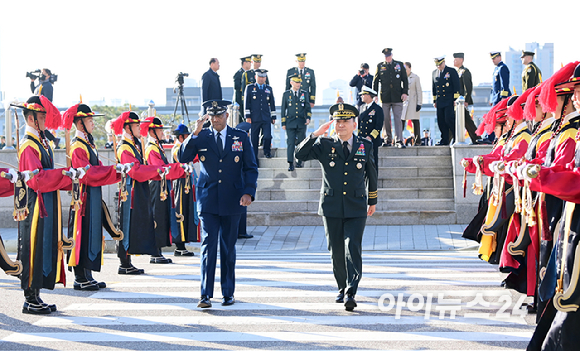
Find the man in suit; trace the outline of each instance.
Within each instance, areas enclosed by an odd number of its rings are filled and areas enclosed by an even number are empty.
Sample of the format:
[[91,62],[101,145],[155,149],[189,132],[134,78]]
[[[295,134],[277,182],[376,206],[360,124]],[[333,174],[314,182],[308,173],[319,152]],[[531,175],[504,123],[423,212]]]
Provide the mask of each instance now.
[[457,71],[445,65],[445,56],[434,58],[437,69],[433,71],[432,82],[433,104],[436,109],[437,121],[441,134],[441,141],[436,145],[449,145],[451,138],[455,138],[455,123],[454,102],[459,96],[459,77]]
[[291,77],[296,75],[302,79],[301,85],[301,89],[307,92],[309,96],[309,100],[311,108],[315,106],[316,84],[315,76],[313,70],[307,67],[305,67],[306,53],[300,53],[296,55],[297,67],[290,68],[287,72],[286,79],[286,90],[289,90],[291,87]]
[[524,66],[525,66],[522,72],[522,94],[528,89],[536,86],[542,82],[541,72],[539,68],[535,64],[533,61],[533,58],[535,54],[534,52],[526,51],[522,51],[521,59]]
[[377,96],[377,92],[367,86],[363,86],[359,96],[362,100],[364,104],[360,106],[360,114],[358,118],[359,125],[358,134],[359,137],[364,138],[372,142],[373,146],[375,165],[378,173],[379,164],[378,161],[378,149],[382,142],[380,134],[383,124],[384,115],[382,109],[378,104],[374,102],[374,98]]
[[[251,56],[241,57],[241,68],[237,71],[233,77],[235,94],[235,101],[238,105],[240,110],[244,107],[243,98],[244,92],[242,86],[242,79],[243,73],[250,69],[251,61]],[[241,111],[240,111],[238,123],[242,122],[244,118]]]
[[[357,96],[357,106],[360,110],[360,106],[364,104],[363,103],[360,93],[363,91],[363,86],[368,86],[366,87],[372,88],[373,80],[373,76],[369,72],[369,65],[366,63],[361,63],[360,69],[354,77],[350,80],[349,86],[357,88],[358,95]],[[384,116],[383,119],[384,121]]]
[[[261,65],[262,57],[264,55],[258,54],[253,54],[251,57],[253,68],[249,70],[248,70],[242,74],[241,84],[242,88],[242,92],[245,92],[245,89],[247,85],[252,84],[256,82],[256,79],[255,74],[256,70],[260,69]],[[269,84],[269,80],[267,77],[266,82],[266,84],[270,85]]]
[[[334,276],[338,286],[339,293],[335,301],[344,304],[346,310],[351,311],[357,306],[355,297],[362,273],[362,239],[367,217],[374,214],[377,202],[377,176],[374,160],[372,142],[352,134],[356,128],[357,107],[346,104],[335,104],[329,109],[334,120],[325,123],[317,130],[299,144],[296,157],[302,161],[317,159],[323,168],[323,180],[318,214],[322,216],[332,261]],[[336,136],[331,137],[321,137],[335,121]]]
[[[281,104],[281,121],[282,129],[286,131],[287,139],[287,160],[289,164],[288,172],[294,171],[294,153],[296,144],[305,138],[307,125],[309,124],[312,115],[310,101],[308,93],[300,88],[302,79],[297,75],[290,77],[290,83],[292,88],[284,92]],[[296,164],[297,169],[304,166],[299,159]]]
[[401,117],[403,109],[403,102],[407,100],[408,96],[408,80],[405,68],[402,62],[393,60],[392,52],[392,48],[386,48],[382,51],[385,56],[385,61],[378,64],[376,73],[373,82],[373,90],[379,91],[379,82],[381,86],[380,88],[382,106],[384,113],[384,129],[387,137],[385,141],[385,146],[390,146],[392,142],[391,119],[391,111],[392,109],[396,138],[396,146],[400,148],[405,148],[403,142]]
[[509,79],[510,75],[508,67],[504,64],[502,60],[501,53],[497,51],[490,52],[490,56],[495,67],[493,74],[493,80],[491,93],[490,98],[490,106],[494,106],[502,100],[512,95],[511,94],[509,86]]
[[222,94],[221,83],[219,77],[217,73],[220,67],[219,60],[216,58],[211,58],[209,62],[210,66],[207,72],[204,73],[202,77],[202,102],[210,100],[222,100]]
[[251,123],[251,140],[256,161],[259,167],[258,154],[259,141],[260,131],[263,135],[263,147],[265,158],[271,158],[271,142],[272,138],[271,129],[271,125],[276,123],[276,108],[272,89],[269,85],[265,83],[267,78],[267,70],[263,69],[257,69],[256,74],[257,82],[247,86],[244,95],[244,99],[245,103],[244,110],[245,117],[247,122]]
[[473,104],[472,93],[473,89],[472,76],[469,70],[463,65],[464,59],[464,53],[453,53],[454,61],[454,66],[458,73],[460,82],[459,87],[459,94],[465,98],[465,127],[471,139],[473,144],[477,144],[479,139],[476,133],[475,134],[477,128],[468,110],[468,106]]
[[[220,244],[220,263],[222,299],[222,306],[234,305],[236,246],[240,217],[243,212],[243,207],[250,205],[254,198],[257,184],[258,170],[247,133],[227,126],[227,106],[232,102],[220,100],[209,100],[203,105],[208,114],[196,121],[194,133],[181,145],[179,160],[186,163],[198,156],[200,163],[200,173],[196,188],[197,202],[202,226],[201,245],[201,296],[198,308],[208,308],[212,306],[211,301],[214,285],[218,240]],[[203,125],[211,116],[211,124],[209,128],[202,129]]]

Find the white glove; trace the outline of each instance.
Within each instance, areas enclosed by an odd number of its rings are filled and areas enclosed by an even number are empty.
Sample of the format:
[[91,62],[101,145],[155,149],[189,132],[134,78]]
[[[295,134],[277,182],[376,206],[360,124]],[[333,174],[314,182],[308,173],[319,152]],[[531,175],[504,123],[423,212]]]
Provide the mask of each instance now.
[[115,167],[116,172],[118,173],[122,173],[124,170],[124,164],[116,164]]
[[163,175],[168,175],[170,171],[171,167],[170,166],[168,167],[163,167]]
[[511,176],[516,176],[517,168],[515,164],[516,164],[516,161],[509,161],[505,166],[505,172],[509,174]]
[[27,182],[34,177],[33,171],[23,171],[21,173],[23,177],[25,182]]
[[86,172],[84,168],[83,167],[79,167],[78,169],[77,167],[77,173],[78,171],[77,175],[78,179],[82,179],[86,174]]
[[497,173],[498,172],[497,167],[498,161],[492,161],[489,165],[489,169],[494,173]]
[[524,178],[525,168],[529,165],[525,163],[523,163],[523,164],[517,167],[517,171],[516,171],[518,179],[522,180],[526,179]]
[[132,166],[130,163],[126,163],[125,165],[124,163],[124,168],[123,172],[126,173],[127,173],[131,170]]
[[15,169],[11,168],[10,167],[7,173],[8,173],[12,175],[12,179],[11,177],[10,182],[14,184],[18,179],[18,173]]
[[194,172],[194,167],[193,163],[189,163],[188,165],[189,169],[188,173],[193,174]]

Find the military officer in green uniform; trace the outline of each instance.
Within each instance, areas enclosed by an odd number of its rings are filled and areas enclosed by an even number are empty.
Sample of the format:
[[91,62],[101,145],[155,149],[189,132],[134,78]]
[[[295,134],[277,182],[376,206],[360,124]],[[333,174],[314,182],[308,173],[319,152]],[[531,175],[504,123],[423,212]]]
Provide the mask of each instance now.
[[302,79],[301,85],[301,89],[306,91],[309,95],[311,109],[315,103],[316,87],[316,83],[314,71],[306,66],[305,68],[306,53],[300,53],[296,55],[297,67],[290,68],[287,73],[286,80],[286,90],[289,90],[291,88],[290,77],[297,75]]
[[[282,98],[281,107],[281,121],[282,129],[286,130],[287,142],[287,160],[289,164],[288,172],[294,171],[294,153],[296,144],[305,138],[307,125],[309,124],[312,117],[310,101],[308,93],[300,88],[302,79],[295,75],[290,78],[291,84],[291,89],[285,91]],[[304,166],[299,159],[296,164],[297,169]]]
[[[373,147],[371,142],[353,134],[356,127],[355,119],[359,112],[355,106],[340,103],[333,105],[329,110],[334,119],[326,123],[299,144],[296,154],[297,158],[303,161],[317,159],[323,168],[323,180],[318,214],[322,216],[333,268],[334,276],[338,286],[339,293],[335,301],[344,304],[346,310],[351,311],[357,306],[355,297],[362,274],[362,239],[367,217],[374,214],[377,202],[377,174],[374,162]],[[329,128],[334,121],[336,134],[332,137],[321,137]]]
[[539,68],[535,64],[533,61],[533,58],[535,54],[534,52],[526,51],[522,51],[521,59],[524,66],[522,73],[522,93],[528,89],[534,87],[542,82],[541,72]]
[[[235,101],[238,105],[240,110],[244,107],[243,98],[242,76],[245,72],[249,70],[251,66],[251,56],[241,57],[241,68],[237,71],[233,77],[235,94]],[[243,114],[241,112],[239,115],[239,119],[237,123],[243,122],[244,118]]]
[[[260,54],[253,54],[251,57],[253,68],[246,71],[242,74],[241,82],[241,86],[242,96],[247,85],[255,83],[256,81],[255,75],[257,70],[261,67],[262,55]],[[270,85],[268,77],[265,84]]]

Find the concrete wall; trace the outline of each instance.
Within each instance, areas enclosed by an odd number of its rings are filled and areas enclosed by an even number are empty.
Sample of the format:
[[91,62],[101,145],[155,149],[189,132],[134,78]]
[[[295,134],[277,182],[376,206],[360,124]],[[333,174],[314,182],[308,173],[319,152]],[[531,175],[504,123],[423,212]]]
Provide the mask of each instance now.
[[[462,224],[466,224],[470,222],[476,214],[478,205],[480,199],[479,195],[474,195],[471,189],[475,179],[474,174],[468,173],[466,187],[467,187],[465,199],[463,196],[463,183],[464,169],[461,164],[461,160],[467,157],[471,158],[477,155],[482,155],[490,153],[493,148],[489,145],[459,145],[451,147],[452,161],[453,166],[455,207],[457,219],[457,223]],[[486,177],[484,175],[484,182],[486,181]]]

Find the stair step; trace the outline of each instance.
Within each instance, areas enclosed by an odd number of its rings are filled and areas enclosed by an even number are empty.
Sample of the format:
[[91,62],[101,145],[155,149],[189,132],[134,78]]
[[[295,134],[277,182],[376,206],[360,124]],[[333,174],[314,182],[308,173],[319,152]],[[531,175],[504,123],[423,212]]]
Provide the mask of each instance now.
[[[451,156],[443,155],[445,156],[392,156],[390,155],[385,157],[379,156],[379,167],[436,167],[445,164],[451,165]],[[264,158],[259,160],[260,169],[263,168],[288,168],[288,163],[285,157],[275,157],[268,159]],[[320,164],[318,160],[310,160],[303,162],[305,168],[319,168]]]
[[[453,199],[454,193],[452,188],[411,188],[389,189],[380,188],[378,191],[378,199],[402,199],[406,200],[423,199]],[[320,188],[316,189],[268,189],[256,191],[256,199],[261,201],[274,200],[280,201],[287,200],[320,200]]]
[[[367,225],[411,225],[434,224],[443,224],[456,223],[456,215],[454,211],[378,211],[371,217],[367,217]],[[308,226],[323,225],[322,218],[314,210],[307,212],[248,212],[247,221],[248,225],[253,226],[267,226],[300,225]]]
[[[449,210],[454,210],[455,206],[453,199],[416,199],[412,200],[402,199],[390,200],[379,200],[377,204],[377,210],[386,211],[404,211]],[[319,199],[310,199],[308,200],[294,200],[274,201],[256,200],[248,208],[248,213],[253,212],[299,212],[318,211],[319,203]]]
[[[449,188],[453,187],[453,178],[449,177],[427,177],[423,178],[413,177],[381,179],[378,180],[378,188],[389,188],[393,189],[402,188]],[[257,187],[258,191],[265,190],[272,190],[281,189],[285,190],[290,189],[321,189],[322,182],[320,178],[273,178],[267,179],[259,178]]]
[[[383,179],[409,177],[452,177],[452,169],[450,166],[442,167],[438,164],[437,166],[425,167],[412,166],[404,167],[387,166],[387,167],[379,167],[379,179]],[[305,168],[297,169],[292,172],[288,172],[287,165],[283,168],[273,168],[259,167],[259,180],[264,179],[280,178],[285,179],[317,179],[320,181],[322,177],[322,171],[320,166],[309,168]]]
[[[405,156],[409,157],[414,156],[451,156],[451,151],[450,147],[446,146],[435,146],[433,147],[408,147],[404,149],[399,149],[395,147],[379,147],[379,157],[384,156]],[[271,155],[275,157],[286,157],[286,148],[271,148]],[[258,155],[260,159],[264,157],[263,149],[259,149]]]

